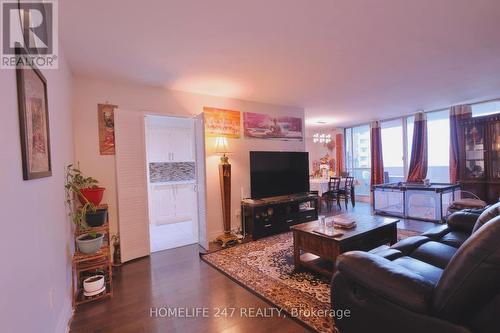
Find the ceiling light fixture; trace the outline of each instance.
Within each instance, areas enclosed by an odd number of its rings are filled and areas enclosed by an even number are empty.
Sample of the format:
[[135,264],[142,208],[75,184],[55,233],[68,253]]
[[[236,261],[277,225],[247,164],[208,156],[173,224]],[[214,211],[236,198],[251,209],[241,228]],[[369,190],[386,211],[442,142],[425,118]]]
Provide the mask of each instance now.
[[313,143],[317,143],[324,144],[328,143],[332,141],[331,136],[331,134],[317,133],[316,132],[313,136]]

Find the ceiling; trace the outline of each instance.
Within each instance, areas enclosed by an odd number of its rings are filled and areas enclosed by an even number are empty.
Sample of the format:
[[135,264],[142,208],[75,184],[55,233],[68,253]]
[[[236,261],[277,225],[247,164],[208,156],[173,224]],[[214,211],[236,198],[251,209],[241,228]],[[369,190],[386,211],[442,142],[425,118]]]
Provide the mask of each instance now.
[[204,0],[152,0],[146,1],[114,0],[60,1],[60,33],[63,47],[72,70],[76,75],[134,82],[178,90],[277,104],[305,107],[306,121],[311,124],[321,120],[327,126],[344,126],[411,113],[421,109],[429,110],[467,101],[500,97],[500,1],[496,0],[280,0]]

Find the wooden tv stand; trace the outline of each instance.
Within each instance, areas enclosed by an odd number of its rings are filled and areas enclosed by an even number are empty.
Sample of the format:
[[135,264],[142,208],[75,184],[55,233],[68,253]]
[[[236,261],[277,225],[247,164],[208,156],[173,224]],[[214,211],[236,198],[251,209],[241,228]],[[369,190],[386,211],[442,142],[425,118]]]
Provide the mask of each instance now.
[[317,220],[318,216],[318,201],[319,197],[315,194],[303,194],[296,195],[276,197],[253,200],[254,199],[244,199],[241,203],[241,212],[243,233],[245,237],[250,234],[253,240],[282,232],[289,231],[291,226],[302,223]]

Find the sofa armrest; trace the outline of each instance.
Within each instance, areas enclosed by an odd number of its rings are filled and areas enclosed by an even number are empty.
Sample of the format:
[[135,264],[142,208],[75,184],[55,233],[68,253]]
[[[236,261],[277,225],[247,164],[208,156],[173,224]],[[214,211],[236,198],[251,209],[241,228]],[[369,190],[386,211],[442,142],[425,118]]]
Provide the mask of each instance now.
[[447,222],[448,226],[453,230],[457,230],[471,234],[474,226],[480,214],[475,212],[465,211],[460,211],[452,214],[448,217]]
[[389,260],[367,252],[359,251],[352,251],[342,254],[337,260],[337,266],[338,272],[374,293],[394,303],[411,311],[427,314],[430,312],[432,295],[434,287],[432,283],[425,279],[421,276]]

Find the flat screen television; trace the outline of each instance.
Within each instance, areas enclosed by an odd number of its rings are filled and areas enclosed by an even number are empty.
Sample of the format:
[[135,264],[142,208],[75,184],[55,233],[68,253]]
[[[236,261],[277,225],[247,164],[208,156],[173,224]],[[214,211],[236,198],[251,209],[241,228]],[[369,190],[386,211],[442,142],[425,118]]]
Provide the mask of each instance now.
[[251,197],[254,199],[303,193],[309,192],[309,165],[307,152],[280,152],[258,151],[250,151],[250,158],[251,184]]

